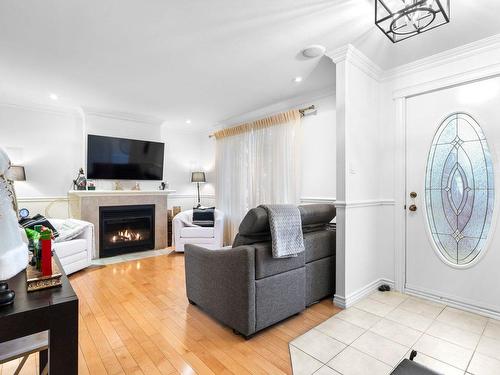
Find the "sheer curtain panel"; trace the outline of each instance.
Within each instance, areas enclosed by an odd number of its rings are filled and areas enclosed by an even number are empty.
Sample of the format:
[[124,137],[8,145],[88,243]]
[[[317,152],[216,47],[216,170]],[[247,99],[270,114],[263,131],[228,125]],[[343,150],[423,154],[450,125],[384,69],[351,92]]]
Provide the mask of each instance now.
[[224,212],[226,220],[225,227],[225,244],[230,244],[238,232],[239,224],[248,210],[261,204],[268,204],[287,203],[298,204],[300,199],[300,155],[301,133],[300,123],[301,117],[298,110],[293,110],[260,120],[215,132],[216,142],[216,169],[217,173],[216,186],[217,206]]

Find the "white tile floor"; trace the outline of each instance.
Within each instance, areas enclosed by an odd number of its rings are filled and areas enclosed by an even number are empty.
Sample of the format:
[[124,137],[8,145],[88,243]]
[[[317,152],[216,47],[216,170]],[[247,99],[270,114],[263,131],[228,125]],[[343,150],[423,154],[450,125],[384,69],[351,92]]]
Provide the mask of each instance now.
[[500,374],[500,321],[495,320],[422,299],[394,292],[376,292],[290,342],[290,353],[294,375],[365,375],[390,374],[394,367],[414,349],[419,353],[414,360],[442,374],[468,374],[479,375]]

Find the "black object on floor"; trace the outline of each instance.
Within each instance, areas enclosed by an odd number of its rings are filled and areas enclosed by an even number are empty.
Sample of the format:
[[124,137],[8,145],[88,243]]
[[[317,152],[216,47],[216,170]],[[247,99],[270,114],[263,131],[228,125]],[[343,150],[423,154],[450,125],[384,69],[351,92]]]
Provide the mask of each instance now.
[[410,354],[410,358],[409,356],[410,361],[413,361],[414,359],[417,355],[417,351],[413,350],[412,350]]
[[399,363],[399,364],[393,371],[390,375],[439,375],[439,373],[432,370],[420,364],[413,361],[413,359],[417,356],[417,352],[413,349],[410,355],[410,359],[405,359]]
[[390,286],[386,284],[383,284],[379,286],[378,290],[382,292],[389,291],[391,290]]

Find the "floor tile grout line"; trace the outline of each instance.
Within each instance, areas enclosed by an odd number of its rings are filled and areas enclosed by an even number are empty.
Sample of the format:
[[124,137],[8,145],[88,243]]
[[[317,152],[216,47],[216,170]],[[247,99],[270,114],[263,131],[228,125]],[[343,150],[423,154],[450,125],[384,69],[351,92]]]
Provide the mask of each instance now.
[[[484,336],[484,333],[488,324],[488,321],[487,321],[484,327],[477,343],[474,349],[471,357],[466,368],[465,372],[468,372],[470,365],[476,353],[476,352],[482,355],[481,353],[477,352],[477,349],[480,343],[482,338],[487,336]],[[492,358],[489,356],[488,356],[488,357]]]
[[[461,371],[467,372],[469,368],[475,353],[480,342],[483,337],[490,337],[483,335],[489,323],[489,318],[483,328],[478,341],[473,349],[468,348],[444,338],[435,335],[428,332],[432,325],[437,322],[454,328],[459,329],[468,333],[477,335],[477,333],[437,320],[450,305],[443,304],[443,307],[435,317],[431,318],[422,314],[410,311],[400,306],[412,296],[405,298],[396,305],[388,304],[370,297],[377,292],[374,292],[365,298],[392,308],[388,313],[383,316],[378,315],[354,305],[350,308],[361,312],[366,313],[378,318],[377,322],[368,328],[362,327],[350,321],[335,315],[325,321],[332,319],[336,319],[352,325],[364,331],[352,341],[351,344],[347,344],[328,334],[316,328],[325,322],[323,322],[311,328],[346,346],[338,353],[326,362],[319,360],[292,344],[295,348],[313,358],[323,364],[320,368],[313,373],[320,371],[325,365],[335,371],[340,372],[327,364],[338,356],[348,348],[350,347],[379,362],[387,366],[391,365],[362,350],[357,348],[352,345],[362,336],[368,332],[370,332],[396,344],[400,345],[408,349],[405,354],[392,368],[393,369],[399,364],[401,360],[405,358],[408,353],[415,349],[415,346],[425,334],[431,337],[459,347],[472,352],[472,354],[466,366],[465,370],[459,368],[451,364],[426,353],[421,353],[436,361]],[[419,333],[418,339],[409,347],[396,341],[372,331],[373,327],[383,319],[396,323],[413,330]],[[414,328],[402,323],[386,317],[391,312],[399,308],[405,312],[421,316],[430,320],[431,322],[427,328],[423,331]],[[488,358],[497,359],[488,355],[484,355]],[[500,341],[494,338],[490,338],[495,341]],[[462,310],[457,309],[459,313]]]
[[293,346],[295,346],[294,347],[308,356],[314,359],[319,362],[323,365],[327,365],[327,363],[333,359],[339,354],[347,348],[349,346],[344,344],[345,346],[340,352],[336,354],[326,362],[324,362],[321,360],[308,353],[302,349],[293,344],[288,344]]

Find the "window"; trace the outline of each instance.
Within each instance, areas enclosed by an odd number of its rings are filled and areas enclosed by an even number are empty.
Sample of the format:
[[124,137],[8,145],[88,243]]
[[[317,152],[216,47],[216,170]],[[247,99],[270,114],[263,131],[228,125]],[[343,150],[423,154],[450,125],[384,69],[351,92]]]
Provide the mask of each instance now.
[[483,251],[491,225],[494,203],[494,187],[493,168],[491,156],[487,141],[478,123],[470,116],[464,113],[456,113],[447,117],[439,127],[433,139],[427,162],[425,186],[425,194],[427,218],[433,242],[445,260],[454,265],[463,266],[469,264]]

